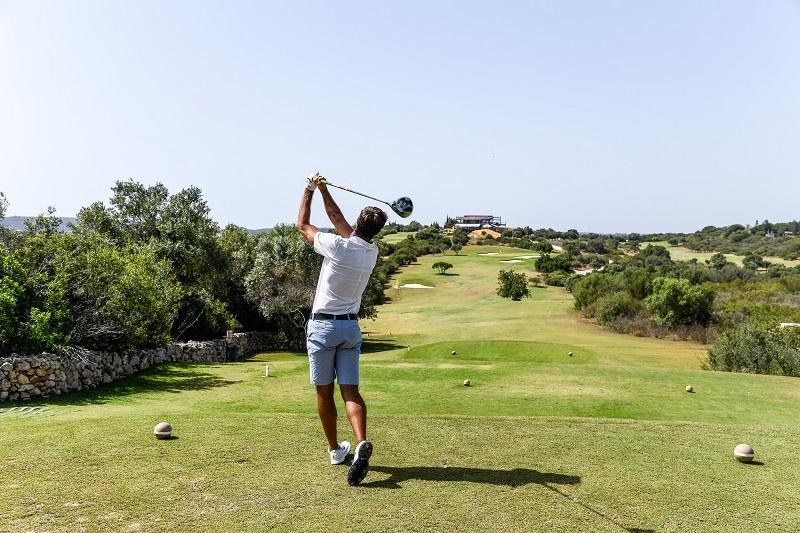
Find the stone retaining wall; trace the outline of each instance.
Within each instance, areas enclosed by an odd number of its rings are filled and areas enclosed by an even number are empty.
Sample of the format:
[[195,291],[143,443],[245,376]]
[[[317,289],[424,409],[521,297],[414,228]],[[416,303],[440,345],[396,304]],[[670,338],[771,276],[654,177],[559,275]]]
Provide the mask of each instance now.
[[[158,348],[120,353],[83,351],[67,356],[48,354],[25,356],[14,354],[8,357],[0,357],[0,401],[15,401],[87,389],[117,380],[158,364],[168,362],[186,362],[209,363],[226,361],[229,349],[225,340],[178,342]],[[230,347],[237,347],[240,357],[264,351],[295,350],[305,350],[305,341],[302,330],[289,339],[285,335],[262,332],[234,333]]]

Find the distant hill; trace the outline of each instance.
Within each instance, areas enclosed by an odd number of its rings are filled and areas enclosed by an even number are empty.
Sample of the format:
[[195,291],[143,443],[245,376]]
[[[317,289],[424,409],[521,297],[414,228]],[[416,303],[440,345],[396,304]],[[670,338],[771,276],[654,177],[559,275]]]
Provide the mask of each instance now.
[[[25,230],[24,222],[29,219],[32,219],[36,217],[24,216],[9,216],[2,220],[0,224],[14,230],[20,231]],[[58,217],[62,219],[62,223],[59,227],[60,231],[68,232],[69,230],[68,224],[76,222],[76,217]]]

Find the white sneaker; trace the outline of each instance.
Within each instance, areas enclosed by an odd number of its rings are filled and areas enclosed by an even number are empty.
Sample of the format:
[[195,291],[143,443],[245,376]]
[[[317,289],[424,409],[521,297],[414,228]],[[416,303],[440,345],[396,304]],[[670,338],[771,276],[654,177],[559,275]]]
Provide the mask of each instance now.
[[351,449],[351,444],[347,441],[342,441],[336,450],[329,450],[330,458],[330,464],[335,465],[342,464],[345,460]]

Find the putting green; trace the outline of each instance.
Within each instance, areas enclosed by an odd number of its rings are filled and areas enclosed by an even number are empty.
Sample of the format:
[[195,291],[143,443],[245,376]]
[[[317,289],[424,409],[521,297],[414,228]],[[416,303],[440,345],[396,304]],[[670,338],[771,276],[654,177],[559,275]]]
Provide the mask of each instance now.
[[[527,252],[501,247],[466,247],[462,256],[447,255],[452,275],[436,275],[430,265],[442,257],[426,257],[397,274],[401,285],[413,279],[434,289],[389,289],[378,320],[364,322],[365,350],[362,360],[362,385],[369,408],[370,437],[376,444],[372,470],[362,488],[346,487],[343,468],[328,465],[303,354],[273,353],[226,365],[165,365],[95,390],[27,405],[46,405],[49,417],[0,417],[0,485],[6,490],[0,530],[92,531],[96,530],[293,531],[752,531],[788,531],[800,524],[800,467],[797,462],[800,379],[710,372],[700,369],[705,347],[691,343],[616,335],[583,321],[574,313],[570,295],[560,288],[536,288],[531,299],[513,303],[494,294],[497,270],[510,268],[499,260]],[[742,441],[754,445],[758,464],[744,465],[733,460],[732,448]],[[151,427],[162,419],[173,423],[176,439],[156,442]],[[341,438],[352,438],[346,422],[340,421]],[[532,260],[512,267],[532,272]],[[271,378],[263,377],[269,360]],[[690,382],[696,393],[684,392]]]

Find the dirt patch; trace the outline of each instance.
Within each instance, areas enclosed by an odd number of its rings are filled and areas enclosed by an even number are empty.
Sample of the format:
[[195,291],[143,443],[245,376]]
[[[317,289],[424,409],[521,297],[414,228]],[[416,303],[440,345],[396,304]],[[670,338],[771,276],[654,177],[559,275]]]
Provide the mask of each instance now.
[[472,239],[478,239],[485,238],[490,236],[497,240],[502,235],[498,232],[490,229],[483,228],[481,229],[477,229],[469,233],[468,236]]

